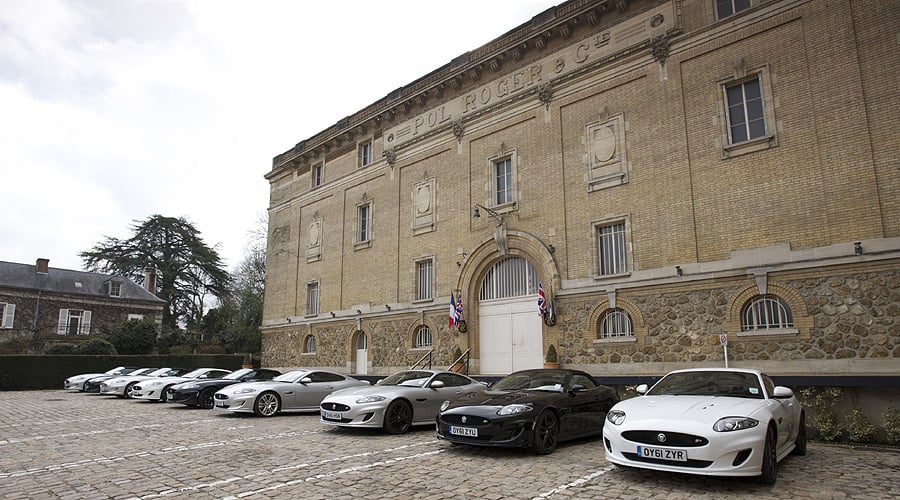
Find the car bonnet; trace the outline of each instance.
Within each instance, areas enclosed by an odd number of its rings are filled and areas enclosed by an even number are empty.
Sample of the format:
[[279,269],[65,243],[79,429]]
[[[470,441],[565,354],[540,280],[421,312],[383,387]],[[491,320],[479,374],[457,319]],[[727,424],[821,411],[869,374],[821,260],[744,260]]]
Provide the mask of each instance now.
[[765,400],[759,399],[681,395],[665,395],[663,396],[640,396],[623,401],[617,404],[614,409],[624,411],[627,415],[626,422],[633,422],[637,420],[686,420],[704,422],[712,424],[721,418],[727,416],[751,416],[761,407],[765,404]]

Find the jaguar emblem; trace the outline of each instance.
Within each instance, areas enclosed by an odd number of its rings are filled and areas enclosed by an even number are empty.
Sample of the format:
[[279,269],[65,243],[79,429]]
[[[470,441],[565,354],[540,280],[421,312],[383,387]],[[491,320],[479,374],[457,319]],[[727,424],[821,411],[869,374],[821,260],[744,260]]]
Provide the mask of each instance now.
[[467,423],[467,418],[466,416],[462,416],[461,418],[461,422],[463,423]]
[[657,436],[657,438],[658,442],[663,443],[665,443],[667,439],[666,435],[663,433],[659,433]]

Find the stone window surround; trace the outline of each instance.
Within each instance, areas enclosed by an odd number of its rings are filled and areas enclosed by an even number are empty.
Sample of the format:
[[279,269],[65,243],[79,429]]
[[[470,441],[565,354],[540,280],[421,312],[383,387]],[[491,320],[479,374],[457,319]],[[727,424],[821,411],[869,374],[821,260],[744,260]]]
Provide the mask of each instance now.
[[[320,309],[321,299],[321,286],[319,280],[315,279],[316,280],[311,280],[306,283],[306,300],[305,317],[313,317],[317,316]],[[316,292],[316,297],[315,312],[311,309],[311,305],[310,301],[311,297],[311,293],[314,289]]]
[[[501,214],[516,210],[519,197],[518,188],[518,171],[517,173],[518,155],[516,149],[506,150],[504,145],[501,144],[500,151],[496,154],[491,156],[486,159],[486,163],[489,179],[488,187],[489,191],[489,201],[484,205]],[[509,202],[501,204],[497,204],[497,188],[498,190],[495,164],[508,159],[510,160],[511,173],[510,176],[512,185],[510,190],[512,198]]]
[[[592,221],[591,226],[592,254],[592,273],[594,281],[600,281],[610,279],[619,279],[630,276],[633,268],[632,229],[630,219],[630,214],[625,214],[621,215],[610,215],[605,218]],[[600,273],[600,240],[598,232],[599,228],[620,223],[624,223],[625,227],[625,254],[626,252],[625,272],[605,275]]]
[[[312,164],[310,168],[310,189],[316,189],[320,187],[324,184],[324,171],[325,165],[324,161],[319,161]],[[320,182],[316,183],[317,179]]]
[[[593,326],[593,345],[601,344],[606,346],[610,345],[623,344],[643,343],[647,337],[649,332],[649,328],[645,323],[643,315],[638,307],[627,299],[617,297],[617,291],[615,289],[607,291],[607,298],[599,302],[591,309],[588,324]],[[633,336],[629,337],[603,338],[597,338],[597,332],[599,327],[599,323],[605,312],[617,308],[623,310],[629,315],[632,321]]]
[[[316,355],[316,349],[318,345],[318,339],[315,334],[309,333],[303,337],[303,341],[302,345],[303,347],[303,351],[300,355],[311,356]],[[309,343],[311,339],[313,343],[313,350],[309,350]]]
[[[419,257],[413,260],[412,267],[412,294],[413,296],[411,301],[413,304],[430,303],[434,301],[434,281],[436,268],[435,255],[433,254]],[[432,271],[431,269],[432,281],[431,286],[432,292],[431,297],[419,299],[418,297],[419,285],[419,263],[430,261],[432,264]]]
[[[433,350],[438,346],[438,333],[440,330],[432,320],[424,318],[418,318],[415,320],[410,322],[407,327],[406,342],[407,351],[421,355],[424,351]],[[425,347],[415,347],[416,334],[421,326],[427,326],[432,331],[432,345]]]
[[[374,236],[373,222],[374,218],[374,203],[371,198],[367,198],[356,205],[356,222],[354,226],[354,233],[353,250],[355,251],[371,247]],[[367,234],[367,239],[363,240],[359,240],[360,233],[361,211],[363,207],[368,207]]]
[[[714,17],[718,21],[729,19],[740,13],[750,9],[754,7],[758,4],[760,0],[749,0],[750,6],[744,9],[734,11],[727,16],[719,17],[719,14],[717,6],[718,0],[708,0],[708,4],[709,4]],[[731,0],[733,7],[733,0]]]
[[[778,126],[775,116],[774,96],[771,83],[772,79],[768,65],[764,64],[753,68],[748,68],[744,59],[740,58],[735,64],[733,74],[718,81],[717,120],[720,125],[718,144],[723,159],[738,156],[769,149],[778,146],[777,130]],[[727,111],[726,89],[730,86],[757,78],[760,80],[760,87],[763,104],[763,109],[766,131],[764,136],[733,144],[730,141],[729,125]]]
[[[810,316],[805,302],[800,294],[796,290],[777,283],[770,283],[767,270],[763,269],[748,270],[757,283],[747,286],[734,295],[728,306],[726,321],[723,327],[723,331],[730,336],[729,341],[754,340],[775,338],[794,339],[810,339],[810,331],[813,325],[814,318]],[[791,309],[795,328],[764,330],[766,331],[742,331],[742,314],[745,306],[753,297],[766,294],[775,295],[783,299]]]

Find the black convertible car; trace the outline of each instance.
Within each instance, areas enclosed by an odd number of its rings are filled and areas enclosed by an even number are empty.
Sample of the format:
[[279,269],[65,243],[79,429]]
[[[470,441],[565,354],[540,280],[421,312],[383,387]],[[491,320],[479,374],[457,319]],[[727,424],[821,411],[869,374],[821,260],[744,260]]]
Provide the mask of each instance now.
[[468,445],[531,448],[538,454],[550,454],[559,442],[602,433],[606,412],[619,401],[614,388],[596,384],[592,376],[582,371],[562,369],[534,369],[515,372],[505,377],[486,390],[465,395],[452,402],[445,402],[436,418],[438,438],[455,443]]
[[213,409],[215,392],[234,383],[270,380],[282,373],[278,371],[269,369],[255,369],[243,368],[230,373],[219,379],[191,381],[175,385],[169,388],[167,394],[168,402],[200,407],[206,409]]

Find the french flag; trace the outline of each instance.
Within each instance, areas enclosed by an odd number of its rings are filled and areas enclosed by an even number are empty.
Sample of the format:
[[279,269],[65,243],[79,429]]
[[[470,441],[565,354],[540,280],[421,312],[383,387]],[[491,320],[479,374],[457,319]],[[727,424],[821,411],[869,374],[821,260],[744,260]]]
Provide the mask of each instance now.
[[451,291],[450,308],[448,323],[448,328],[453,328],[456,323],[457,323],[459,319],[456,302],[453,294]]

